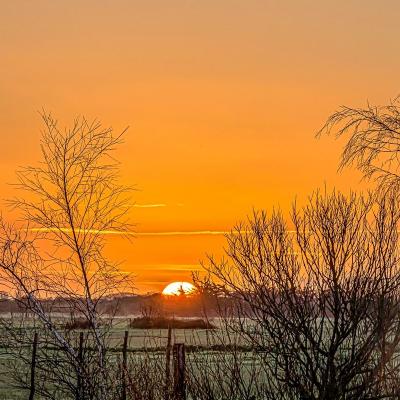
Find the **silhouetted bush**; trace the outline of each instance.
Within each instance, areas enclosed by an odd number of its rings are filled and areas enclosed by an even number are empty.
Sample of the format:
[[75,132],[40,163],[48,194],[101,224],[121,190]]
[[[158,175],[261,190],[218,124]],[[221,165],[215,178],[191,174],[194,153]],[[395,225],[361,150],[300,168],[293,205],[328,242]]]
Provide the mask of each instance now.
[[208,321],[201,319],[176,319],[160,317],[139,317],[133,319],[130,323],[130,328],[141,329],[167,329],[170,327],[174,329],[215,329],[215,326]]
[[65,325],[65,329],[70,330],[85,329],[89,329],[90,327],[90,321],[85,319],[74,319],[76,320],[68,321]]

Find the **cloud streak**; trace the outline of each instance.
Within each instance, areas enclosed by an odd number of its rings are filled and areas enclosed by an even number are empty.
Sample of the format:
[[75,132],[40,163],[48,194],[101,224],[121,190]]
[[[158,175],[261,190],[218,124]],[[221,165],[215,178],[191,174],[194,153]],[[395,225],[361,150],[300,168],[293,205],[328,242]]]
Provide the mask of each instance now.
[[144,272],[151,272],[158,271],[163,272],[168,271],[166,272],[174,271],[178,272],[183,271],[202,271],[203,267],[199,263],[195,264],[186,263],[182,264],[183,263],[173,264],[145,264],[141,263],[139,264],[134,264],[129,266],[135,271],[138,270],[142,271],[142,276]]
[[224,235],[229,233],[228,231],[210,230],[199,230],[195,231],[172,231],[150,232],[140,232],[136,233],[136,236],[186,236],[207,235]]
[[[76,233],[86,233],[100,235],[109,235],[132,236],[140,237],[153,236],[196,236],[200,235],[203,236],[224,235],[230,233],[229,231],[219,230],[205,230],[183,231],[170,231],[148,232],[138,232],[128,231],[108,230],[83,229],[76,229]],[[69,228],[31,228],[30,231],[33,232],[55,232],[72,233],[72,230]]]
[[153,204],[133,204],[132,207],[137,208],[158,208],[167,207],[167,205],[163,203],[157,203]]
[[[86,229],[76,228],[74,232],[81,233],[97,234],[102,235],[127,235],[134,236],[138,235],[134,232],[130,231],[106,230],[88,229]],[[48,233],[53,232],[72,233],[72,229],[70,228],[30,228],[31,233],[32,232],[39,232]]]

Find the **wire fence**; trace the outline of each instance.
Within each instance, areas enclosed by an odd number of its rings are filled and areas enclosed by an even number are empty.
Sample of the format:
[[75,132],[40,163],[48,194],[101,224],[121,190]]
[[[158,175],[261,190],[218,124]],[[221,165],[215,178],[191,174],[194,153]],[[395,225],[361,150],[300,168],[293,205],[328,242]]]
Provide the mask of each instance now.
[[[165,352],[168,361],[165,373],[168,386],[174,388],[170,399],[179,400],[186,400],[185,381],[185,344],[181,343],[173,342],[173,335],[171,329],[167,329],[165,336],[161,334],[152,336],[152,338],[162,339],[166,341],[166,345],[158,349],[152,348],[156,351],[161,350]],[[145,339],[148,338],[148,334],[137,334],[130,336],[129,330],[124,330],[121,343],[121,335],[112,334],[110,338],[120,342],[119,346],[112,346],[107,349],[108,352],[118,352],[122,357],[121,370],[123,375],[122,379],[121,400],[127,400],[127,388],[128,380],[127,376],[128,366],[128,353],[139,352],[144,349],[133,347],[129,347],[130,340],[137,338]],[[57,351],[58,349],[40,342],[40,336],[38,332],[34,332],[31,344],[23,346],[30,352],[29,376],[28,399],[34,400],[36,392],[36,375],[37,361],[39,347],[44,348],[48,351],[52,350]],[[82,353],[92,350],[84,344],[84,332],[76,332],[79,336],[79,347],[76,349],[82,362],[83,362]],[[79,375],[77,377],[76,389],[77,393],[80,393],[84,384]],[[7,379],[7,373],[2,373],[2,380]]]
[[[170,395],[170,399],[186,399],[186,370],[192,379],[198,379],[200,383],[193,386],[200,387],[205,382],[209,384],[208,375],[217,374],[213,382],[221,382],[225,379],[231,379],[228,374],[232,369],[238,370],[238,364],[248,363],[253,369],[252,375],[259,374],[254,365],[254,357],[249,353],[253,350],[247,347],[236,337],[227,336],[225,330],[221,329],[145,329],[131,328],[131,318],[118,318],[111,323],[105,333],[106,352],[110,361],[109,366],[122,373],[121,400],[133,398],[127,395],[127,387],[132,384],[129,380],[137,372],[129,369],[143,366],[149,369],[138,372],[153,374],[156,369],[159,377],[156,383],[172,390],[160,398],[166,399]],[[39,399],[36,387],[43,379],[41,368],[47,357],[54,358],[62,362],[62,350],[54,344],[35,321],[24,319],[25,325],[14,327],[24,332],[26,341],[18,349],[19,354],[25,357],[20,363],[25,372],[25,385],[19,397],[10,396],[10,384],[13,380],[13,372],[6,367],[11,357],[15,358],[16,352],[0,342],[0,373],[0,400],[27,399]],[[78,355],[84,353],[87,361],[89,352],[95,353],[96,349],[90,337],[90,331],[86,329],[74,329],[69,332],[69,339]],[[64,326],[68,318],[59,318],[58,322],[60,329]],[[82,383],[77,375],[74,384],[78,389]],[[244,355],[238,357],[234,352],[240,351]],[[228,373],[222,373],[223,367]],[[244,368],[244,374],[248,374]]]

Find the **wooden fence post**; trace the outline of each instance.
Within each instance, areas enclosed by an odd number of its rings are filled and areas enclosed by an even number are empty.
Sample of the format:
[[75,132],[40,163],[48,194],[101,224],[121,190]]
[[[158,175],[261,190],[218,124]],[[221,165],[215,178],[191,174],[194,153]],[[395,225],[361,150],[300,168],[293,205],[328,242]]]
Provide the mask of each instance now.
[[122,390],[122,400],[126,400],[127,394],[127,353],[128,339],[129,331],[125,331],[123,346],[123,350],[122,371],[122,376],[123,380],[122,385],[123,385]]
[[83,397],[83,386],[82,375],[81,377],[83,370],[83,332],[80,332],[79,339],[78,360],[78,370],[77,383],[76,400],[81,400]]
[[185,345],[182,343],[175,343],[173,347],[174,372],[174,400],[186,400],[185,374]]
[[30,386],[30,391],[29,400],[33,400],[34,399],[35,391],[35,377],[36,359],[37,349],[38,339],[38,335],[36,331],[34,334],[32,353],[31,367]]
[[169,400],[171,387],[171,379],[170,366],[171,360],[170,362],[171,356],[171,332],[172,330],[170,324],[168,327],[168,335],[166,353],[166,372],[165,393],[165,400]]

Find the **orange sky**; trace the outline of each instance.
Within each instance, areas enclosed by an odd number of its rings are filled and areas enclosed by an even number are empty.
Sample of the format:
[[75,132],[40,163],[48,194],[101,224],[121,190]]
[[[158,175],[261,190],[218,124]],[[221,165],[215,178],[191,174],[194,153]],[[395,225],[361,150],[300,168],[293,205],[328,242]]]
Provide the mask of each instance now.
[[0,194],[3,199],[13,192],[6,182],[13,182],[16,166],[35,163],[39,157],[40,121],[36,111],[44,108],[58,116],[61,123],[68,123],[76,114],[84,114],[89,118],[97,117],[118,130],[130,124],[125,143],[118,155],[123,164],[123,181],[137,186],[135,198],[138,205],[160,205],[156,207],[134,207],[132,215],[139,234],[131,244],[113,236],[107,252],[125,261],[122,269],[135,272],[138,291],[160,290],[169,281],[190,280],[190,270],[197,269],[206,252],[220,255],[224,241],[222,235],[158,234],[164,232],[225,231],[251,211],[253,207],[270,209],[276,204],[287,210],[295,195],[301,201],[310,191],[325,184],[346,190],[357,185],[360,176],[352,171],[336,174],[341,144],[331,138],[315,139],[314,134],[330,113],[342,104],[360,106],[367,102],[382,103],[397,95],[400,64],[399,33],[400,2],[394,1],[336,1],[206,0],[86,1],[21,0],[2,2],[0,17],[0,119],[2,145],[0,149]]

